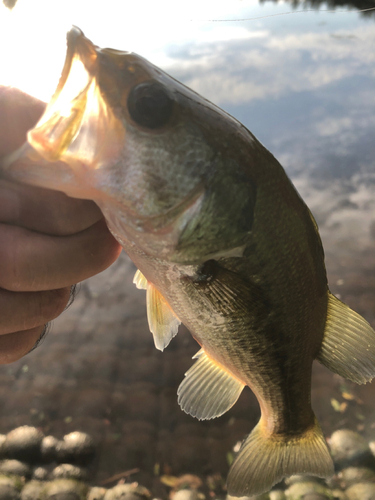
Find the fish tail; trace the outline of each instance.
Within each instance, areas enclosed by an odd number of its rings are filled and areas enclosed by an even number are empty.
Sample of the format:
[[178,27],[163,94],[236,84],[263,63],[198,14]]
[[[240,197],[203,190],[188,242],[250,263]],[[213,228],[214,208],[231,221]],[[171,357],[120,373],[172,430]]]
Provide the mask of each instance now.
[[285,477],[293,474],[304,473],[321,477],[327,477],[332,476],[334,472],[332,459],[329,453],[327,445],[316,417],[314,426],[297,436],[282,436],[269,433],[266,428],[262,418],[243,444],[229,473],[227,483],[228,493],[232,496],[247,496],[260,494],[270,490],[274,484],[278,483]]

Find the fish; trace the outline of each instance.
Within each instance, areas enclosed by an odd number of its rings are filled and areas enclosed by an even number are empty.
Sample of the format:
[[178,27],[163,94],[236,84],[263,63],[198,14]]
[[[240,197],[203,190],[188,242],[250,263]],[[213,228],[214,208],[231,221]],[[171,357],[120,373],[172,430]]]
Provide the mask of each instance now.
[[259,403],[261,415],[258,423],[243,443],[228,474],[227,487],[231,496],[255,495],[267,491],[287,476],[300,473],[326,477],[333,475],[333,463],[322,431],[311,407],[311,377],[313,360],[317,360],[335,373],[360,384],[370,381],[375,376],[375,332],[366,320],[329,292],[324,259],[324,252],[315,219],[275,157],[236,119],[140,56],[130,52],[95,46],[76,26],[67,34],[67,55],[58,86],[41,119],[28,133],[27,143],[2,161],[2,171],[10,178],[33,185],[62,191],[69,196],[92,200],[101,208],[110,230],[138,269],[133,280],[137,287],[146,291],[147,317],[156,348],[163,351],[184,323],[200,347],[178,390],[178,402],[184,412],[201,420],[220,417],[236,403],[245,386],[251,388]]

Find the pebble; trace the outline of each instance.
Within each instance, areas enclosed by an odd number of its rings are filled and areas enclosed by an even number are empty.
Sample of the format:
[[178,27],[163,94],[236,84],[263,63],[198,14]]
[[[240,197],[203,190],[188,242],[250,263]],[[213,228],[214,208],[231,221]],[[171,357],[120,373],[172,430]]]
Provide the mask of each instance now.
[[338,475],[341,482],[341,486],[346,489],[355,484],[360,483],[365,483],[370,482],[375,483],[375,471],[371,469],[363,467],[349,467],[342,470]]
[[60,442],[58,439],[53,436],[47,436],[42,439],[41,446],[41,456],[44,462],[51,462],[56,461],[57,457],[57,449]]
[[286,496],[288,500],[332,500],[333,497],[329,489],[325,486],[315,481],[311,482],[305,482],[295,483],[290,486],[286,491]]
[[226,500],[270,500],[270,496],[268,493],[264,493],[260,495],[250,496],[236,497],[229,495],[226,496]]
[[198,500],[199,498],[197,490],[184,489],[180,489],[182,490],[178,490],[173,496],[173,500]]
[[315,482],[321,484],[325,484],[325,480],[316,476],[313,476],[301,474],[297,474],[295,475],[289,476],[289,477],[285,479],[285,484],[288,486],[292,486],[290,485],[303,482],[308,483]]
[[0,500],[20,500],[20,495],[19,491],[12,486],[8,485],[0,485]]
[[44,489],[45,485],[45,483],[40,481],[34,480],[32,480],[26,484],[22,490],[21,495],[21,500],[39,500],[41,499],[41,495]]
[[121,484],[123,485],[118,485],[112,488],[106,492],[104,496],[104,500],[139,500],[143,499],[150,500],[151,496],[150,492],[145,488],[141,486],[136,486],[129,484]]
[[43,433],[34,427],[28,426],[25,425],[12,430],[7,435],[3,446],[7,457],[29,462],[30,461],[36,462],[40,457],[40,448],[43,437]]
[[369,483],[360,483],[352,486],[345,491],[346,496],[348,500],[375,500],[375,484]]
[[334,500],[347,500],[347,498],[346,494],[342,491],[338,489],[334,489],[333,488],[332,493]]
[[60,462],[70,462],[82,464],[88,464],[95,457],[95,446],[91,436],[83,432],[76,431],[62,437],[64,439],[57,444],[57,460]]
[[2,434],[0,434],[0,458],[4,458],[5,456],[5,446],[4,446],[6,438],[6,435]]
[[65,463],[59,465],[52,470],[50,474],[51,479],[56,479],[63,478],[81,480],[83,481],[87,479],[88,473],[87,475],[87,470],[81,467],[69,463]]
[[47,468],[42,466],[38,466],[34,468],[32,472],[32,479],[42,481],[46,480],[48,478],[49,472]]
[[328,500],[332,499],[332,496],[328,497],[328,496],[317,493],[308,493],[301,498],[301,500]]
[[27,478],[30,478],[31,474],[31,469],[28,464],[15,459],[6,459],[0,461],[0,474],[10,474]]
[[342,429],[334,432],[329,440],[330,450],[337,470],[340,470],[346,467],[353,466],[361,466],[375,468],[375,458],[370,449],[366,440],[360,435],[357,432],[345,429]]
[[91,487],[88,494],[87,499],[88,500],[104,500],[104,497],[107,491],[107,489],[102,487]]
[[88,486],[81,482],[75,480],[67,479],[56,479],[46,484],[43,493],[43,500],[86,500],[87,490],[88,492]]
[[274,490],[269,493],[269,499],[272,500],[286,500],[286,498],[285,494],[283,490]]
[[22,483],[16,478],[11,478],[4,476],[0,476],[0,500],[20,500],[20,491],[22,487]]

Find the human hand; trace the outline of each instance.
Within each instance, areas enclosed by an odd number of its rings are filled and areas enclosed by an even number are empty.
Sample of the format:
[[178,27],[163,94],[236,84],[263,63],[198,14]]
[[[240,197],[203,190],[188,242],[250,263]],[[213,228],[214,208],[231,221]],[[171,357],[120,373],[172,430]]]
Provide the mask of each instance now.
[[[108,230],[99,208],[92,201],[73,199],[60,192],[20,184],[2,177],[0,169],[0,364],[11,363],[29,352],[43,333],[45,324],[60,315],[68,303],[72,285],[104,270],[118,258],[121,248]],[[44,109],[44,104],[16,89],[0,87],[0,159],[22,145],[26,138],[26,132],[35,125]]]

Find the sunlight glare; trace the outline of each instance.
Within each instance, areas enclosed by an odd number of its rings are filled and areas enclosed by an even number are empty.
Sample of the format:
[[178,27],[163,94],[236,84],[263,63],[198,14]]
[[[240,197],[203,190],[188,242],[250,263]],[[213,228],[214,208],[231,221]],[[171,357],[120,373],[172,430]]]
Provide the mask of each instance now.
[[82,29],[86,36],[99,46],[135,52],[150,60],[157,65],[167,68],[169,61],[168,50],[190,43],[198,44],[204,39],[209,41],[249,37],[249,30],[240,25],[220,25],[203,21],[208,19],[221,18],[232,19],[249,13],[249,9],[259,9],[258,0],[204,0],[192,0],[182,3],[171,0],[129,2],[120,0],[109,0],[105,2],[97,0],[67,0],[63,2],[59,0],[19,0],[11,12],[0,2],[0,84],[16,86],[24,91],[41,99],[48,101],[56,88],[65,57],[66,41],[66,33],[74,24]]

